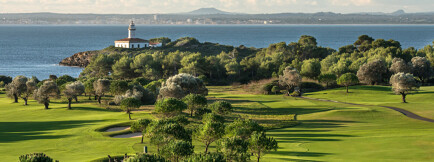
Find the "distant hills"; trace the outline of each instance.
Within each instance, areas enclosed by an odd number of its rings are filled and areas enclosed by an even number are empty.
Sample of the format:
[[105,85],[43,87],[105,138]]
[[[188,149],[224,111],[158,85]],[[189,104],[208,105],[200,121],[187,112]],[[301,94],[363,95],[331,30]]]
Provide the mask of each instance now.
[[22,13],[0,14],[0,24],[128,24],[132,18],[136,24],[192,24],[190,25],[199,24],[434,24],[434,12],[416,13],[407,13],[403,10],[399,10],[391,13],[375,12],[353,13],[345,14],[329,12],[307,13],[284,13],[262,14],[248,14],[228,12],[213,8],[202,8],[189,12],[165,14],[71,14],[49,13]]
[[227,12],[214,8],[201,8],[190,12],[185,13],[188,14],[203,15],[218,14],[232,14],[234,13]]

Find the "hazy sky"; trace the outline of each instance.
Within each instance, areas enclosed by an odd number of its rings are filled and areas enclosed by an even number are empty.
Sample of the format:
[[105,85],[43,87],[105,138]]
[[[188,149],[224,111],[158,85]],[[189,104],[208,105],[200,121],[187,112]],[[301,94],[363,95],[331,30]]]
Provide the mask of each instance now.
[[245,13],[267,13],[290,12],[325,12],[329,11],[341,13],[364,12],[392,12],[402,8],[407,12],[429,12],[434,11],[434,0],[0,0],[0,13],[46,12],[67,13],[113,13],[130,14],[153,13],[170,13],[185,12],[204,7],[214,7],[225,11]]

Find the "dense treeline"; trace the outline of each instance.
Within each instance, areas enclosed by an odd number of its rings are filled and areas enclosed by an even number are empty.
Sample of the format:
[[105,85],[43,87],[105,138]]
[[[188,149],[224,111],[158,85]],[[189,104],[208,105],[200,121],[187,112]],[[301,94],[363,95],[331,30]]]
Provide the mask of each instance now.
[[[227,85],[235,82],[246,83],[250,81],[273,77],[283,74],[283,70],[288,66],[298,69],[303,77],[317,80],[326,75],[334,74],[337,78],[346,73],[353,73],[358,75],[362,83],[371,84],[380,84],[387,83],[392,73],[396,72],[396,65],[392,63],[397,62],[411,66],[410,71],[422,82],[426,82],[431,78],[434,61],[433,45],[429,45],[422,49],[418,50],[412,47],[402,50],[400,43],[394,40],[374,39],[366,35],[362,35],[351,45],[344,46],[336,50],[319,46],[315,38],[310,36],[301,36],[298,42],[293,42],[288,44],[284,42],[272,44],[267,48],[260,49],[248,48],[241,46],[236,48],[208,43],[201,43],[193,38],[182,38],[169,43],[162,49],[131,50],[111,47],[105,50],[106,52],[95,57],[88,67],[80,75],[87,78],[96,77],[110,77],[114,79],[129,80],[139,77],[143,77],[149,80],[165,79],[179,73],[187,73],[199,77],[209,84],[214,85]],[[378,73],[378,78],[374,79],[363,77],[371,73]],[[370,72],[371,68],[383,71]],[[424,61],[425,59],[430,65],[425,66]],[[403,60],[394,60],[396,57]],[[423,67],[427,69],[421,71]]]

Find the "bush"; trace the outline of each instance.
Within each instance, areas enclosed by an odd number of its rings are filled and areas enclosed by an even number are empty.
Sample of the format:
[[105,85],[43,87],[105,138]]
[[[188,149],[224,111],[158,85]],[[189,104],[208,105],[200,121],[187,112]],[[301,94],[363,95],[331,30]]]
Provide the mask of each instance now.
[[143,77],[137,77],[139,78],[135,78],[132,82],[132,83],[139,84],[142,86],[145,86],[150,83],[150,80],[147,79]]
[[195,116],[201,117],[202,116],[205,114],[213,112],[209,109],[207,108],[199,108],[197,109],[196,109],[195,113],[194,111]]
[[224,101],[217,101],[208,106],[212,111],[213,112],[219,114],[227,114],[231,113],[233,108],[232,109],[232,105],[228,102]]
[[269,84],[265,84],[262,88],[263,92],[263,94],[271,94],[272,93],[272,89],[274,85],[271,83],[267,83]]
[[311,92],[320,91],[324,89],[324,87],[320,84],[312,82],[302,82],[301,86],[302,90],[304,93],[309,92]]
[[43,153],[32,153],[30,154],[22,155],[19,157],[19,161],[22,162],[53,162],[53,159],[49,157]]
[[184,162],[226,162],[226,160],[222,154],[220,153],[201,153],[197,154],[194,154],[190,156],[186,159],[185,158]]
[[168,161],[164,158],[160,156],[153,154],[154,155],[148,154],[139,153],[135,156],[134,156],[127,158],[122,161],[127,162],[165,162]]
[[128,84],[126,81],[120,80],[115,80],[117,81],[112,81],[110,84],[110,91],[112,94],[113,95],[117,95],[125,93],[128,89],[129,89]]

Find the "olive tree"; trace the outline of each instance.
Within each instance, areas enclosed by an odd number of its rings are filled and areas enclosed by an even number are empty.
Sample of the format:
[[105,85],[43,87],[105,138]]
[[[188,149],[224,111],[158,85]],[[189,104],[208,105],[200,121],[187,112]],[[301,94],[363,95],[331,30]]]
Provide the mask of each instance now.
[[93,84],[94,90],[96,95],[98,95],[98,103],[101,104],[101,99],[103,95],[104,97],[104,94],[109,92],[110,90],[110,81],[107,79],[100,79],[96,80]]
[[279,84],[287,89],[287,94],[289,97],[291,89],[295,88],[300,86],[302,81],[302,77],[301,76],[297,70],[293,68],[288,66],[288,68],[287,66],[283,72],[283,75],[279,75]]
[[24,76],[17,76],[12,80],[13,81],[5,86],[5,90],[7,91],[7,96],[13,99],[15,103],[18,103],[18,96],[19,98],[21,94],[26,92],[27,90],[26,82],[29,81],[27,80],[29,79]]
[[134,132],[141,132],[142,134],[141,143],[143,143],[145,132],[146,134],[146,130],[147,126],[151,123],[151,120],[147,119],[141,119],[137,121],[132,123],[131,127],[131,131]]
[[159,98],[169,98],[169,97],[181,99],[182,98],[189,94],[199,94],[205,96],[208,94],[208,90],[202,80],[189,74],[186,74],[182,73],[168,78],[162,85],[159,92]]
[[361,66],[357,72],[357,76],[360,81],[366,84],[373,85],[377,84],[383,81],[384,77],[387,73],[387,69],[388,70],[385,64],[382,60],[373,60]]
[[131,110],[135,108],[139,108],[141,105],[141,104],[140,100],[139,100],[135,98],[127,98],[123,100],[122,99],[120,106],[121,104],[122,109],[124,109],[129,116],[130,121],[131,119]]
[[337,79],[337,84],[342,85],[340,86],[345,86],[346,88],[346,93],[350,92],[349,91],[349,86],[353,85],[358,84],[359,81],[356,75],[352,73],[345,73],[347,74],[343,74],[342,76]]
[[425,57],[415,57],[411,60],[413,67],[413,72],[414,76],[418,77],[422,83],[423,85],[425,81],[425,80],[429,79],[432,75],[432,70],[430,61]]
[[187,108],[190,112],[190,116],[193,116],[193,114],[197,109],[201,108],[206,107],[207,103],[207,99],[204,96],[196,94],[190,94],[186,96],[182,99],[183,102],[187,104]]
[[60,98],[60,93],[59,89],[57,85],[54,81],[45,81],[42,86],[35,90],[34,94],[35,100],[37,100],[39,103],[44,104],[46,110],[47,108],[48,110],[49,103],[51,98]]
[[75,99],[77,103],[78,101],[77,97],[81,95],[85,92],[85,86],[79,81],[75,81],[77,82],[70,83],[65,86],[65,90],[63,92],[68,101],[68,109],[72,109],[71,108],[72,99]]
[[419,87],[419,85],[414,78],[415,77],[411,74],[407,73],[396,73],[398,74],[394,74],[390,79],[390,84],[392,85],[392,89],[396,94],[400,94],[402,96],[402,100],[405,104],[406,102],[406,95],[412,92],[412,91],[416,91]]
[[390,68],[389,69],[393,74],[400,73],[400,72],[407,73],[411,73],[412,71],[413,66],[411,62],[407,63],[403,59],[399,58],[395,58],[392,60],[392,64]]
[[22,92],[20,96],[24,101],[24,105],[28,105],[27,103],[29,98],[34,92],[37,88],[37,84],[33,79],[26,81],[26,91]]
[[179,115],[183,110],[187,109],[187,104],[186,104],[180,100],[175,98],[168,98],[166,99],[162,99],[156,102],[154,111],[157,113],[162,114],[166,117],[169,117]]
[[261,157],[262,157],[268,152],[272,150],[277,151],[278,145],[277,141],[274,138],[266,136],[265,132],[253,132],[249,141],[249,149],[257,158],[257,162],[259,162]]
[[224,136],[225,132],[224,118],[213,113],[209,113],[203,116],[202,123],[196,131],[194,135],[196,138],[198,140],[205,144],[205,153],[207,153],[210,145],[211,144]]

